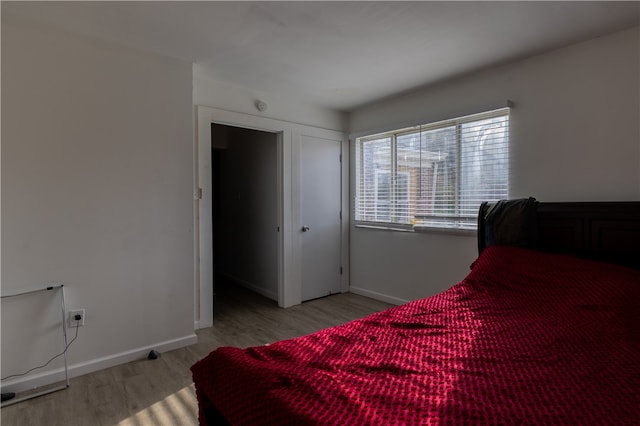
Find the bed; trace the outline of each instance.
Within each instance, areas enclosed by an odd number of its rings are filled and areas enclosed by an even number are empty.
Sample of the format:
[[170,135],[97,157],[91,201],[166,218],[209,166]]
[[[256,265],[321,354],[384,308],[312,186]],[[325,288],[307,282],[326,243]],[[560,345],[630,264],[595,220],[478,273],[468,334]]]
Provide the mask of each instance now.
[[485,202],[480,208],[478,230],[479,255],[466,278],[442,293],[302,337],[244,349],[229,347],[218,348],[191,367],[199,406],[199,424],[255,425],[259,424],[344,425],[441,425],[640,424],[640,202],[600,203],[534,203],[526,225],[528,237],[512,244],[488,243],[488,234],[508,223],[490,222],[488,213],[494,205]]

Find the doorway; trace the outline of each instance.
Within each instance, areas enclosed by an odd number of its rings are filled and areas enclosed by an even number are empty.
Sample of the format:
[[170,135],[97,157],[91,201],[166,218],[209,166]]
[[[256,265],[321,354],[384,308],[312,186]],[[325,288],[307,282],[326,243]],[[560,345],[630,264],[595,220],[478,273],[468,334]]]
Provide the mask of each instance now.
[[212,194],[213,271],[214,298],[218,285],[223,282],[238,284],[277,302],[278,298],[278,163],[278,137],[277,133],[211,123]]
[[[341,197],[342,230],[340,246],[332,251],[340,254],[343,273],[340,277],[340,292],[346,292],[349,288],[349,270],[348,251],[349,197],[348,182],[349,146],[346,136],[341,132],[292,123],[279,120],[205,106],[197,106],[197,123],[195,143],[196,164],[194,178],[194,221],[197,231],[194,239],[195,253],[194,261],[195,313],[195,328],[205,328],[213,325],[213,214],[212,130],[211,123],[234,127],[257,130],[275,135],[277,142],[277,164],[275,168],[277,183],[277,228],[276,232],[277,246],[277,294],[278,306],[287,307],[302,303],[302,284],[305,279],[305,272],[302,264],[309,253],[302,253],[302,245],[310,243],[303,238],[311,234],[302,232],[303,221],[310,219],[301,215],[301,180],[305,180],[301,173],[302,169],[307,167],[301,164],[301,147],[308,137],[339,141],[342,160],[340,168],[342,192]],[[318,232],[318,224],[309,223],[314,232]],[[308,255],[312,260],[316,256]]]

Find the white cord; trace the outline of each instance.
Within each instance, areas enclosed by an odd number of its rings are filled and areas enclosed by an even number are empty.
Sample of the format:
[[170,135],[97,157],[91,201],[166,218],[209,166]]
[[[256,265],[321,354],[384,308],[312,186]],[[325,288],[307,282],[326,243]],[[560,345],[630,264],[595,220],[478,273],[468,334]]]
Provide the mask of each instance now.
[[10,378],[25,376],[35,370],[48,366],[52,361],[61,356],[65,354],[73,342],[77,339],[78,335],[78,330],[80,325],[80,321],[78,319],[75,326],[76,330],[74,338],[68,343],[63,351],[57,355],[56,355],[50,359],[44,364],[40,366],[34,367],[21,374],[15,374],[7,376],[1,379],[3,381]]

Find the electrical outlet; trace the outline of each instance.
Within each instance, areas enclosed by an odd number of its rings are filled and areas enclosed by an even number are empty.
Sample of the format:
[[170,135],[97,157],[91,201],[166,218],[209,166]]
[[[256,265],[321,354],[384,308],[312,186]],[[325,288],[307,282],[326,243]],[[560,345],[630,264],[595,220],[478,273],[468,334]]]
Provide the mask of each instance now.
[[[69,310],[68,313],[68,327],[84,326],[85,322],[85,309],[75,309],[73,310]],[[76,315],[80,315],[81,319],[77,320],[75,319]]]

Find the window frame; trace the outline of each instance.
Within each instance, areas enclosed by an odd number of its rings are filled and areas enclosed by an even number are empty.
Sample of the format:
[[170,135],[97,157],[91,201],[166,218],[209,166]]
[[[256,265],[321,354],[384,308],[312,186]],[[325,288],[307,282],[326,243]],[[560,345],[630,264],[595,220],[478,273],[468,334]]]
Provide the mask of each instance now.
[[[503,151],[503,158],[506,163],[506,177],[502,184],[506,187],[503,198],[508,198],[510,191],[511,164],[510,151],[512,143],[510,130],[511,124],[511,104],[509,106],[450,119],[441,120],[436,122],[367,135],[355,138],[355,193],[353,199],[353,225],[357,227],[422,232],[428,231],[471,234],[477,231],[477,211],[472,215],[463,215],[464,207],[462,200],[463,150],[463,138],[462,127],[466,124],[505,116],[506,126],[506,142]],[[389,221],[366,220],[358,219],[358,215],[368,215],[372,213],[367,210],[361,212],[358,205],[359,199],[359,192],[365,187],[362,183],[365,179],[364,175],[366,171],[361,163],[366,142],[380,141],[389,138],[389,150],[391,158],[390,170],[384,171],[390,174],[391,188],[395,188],[397,173],[403,173],[407,174],[407,187],[410,188],[411,173],[398,170],[398,141],[399,137],[417,133],[421,139],[424,133],[431,130],[445,129],[448,127],[455,127],[455,187],[452,199],[454,203],[455,214],[451,216],[418,214],[416,205],[414,214],[410,212],[411,206],[403,212],[398,213],[396,204],[397,188],[391,191],[389,205]],[[417,223],[399,223],[398,215],[409,216],[409,222],[412,218],[421,219],[431,219],[431,221],[418,221]],[[408,190],[405,199],[411,204]],[[417,172],[421,174],[423,169],[421,165]],[[376,195],[377,193],[377,174],[376,176]],[[373,215],[377,220],[377,211]],[[376,174],[381,171],[375,170]]]

